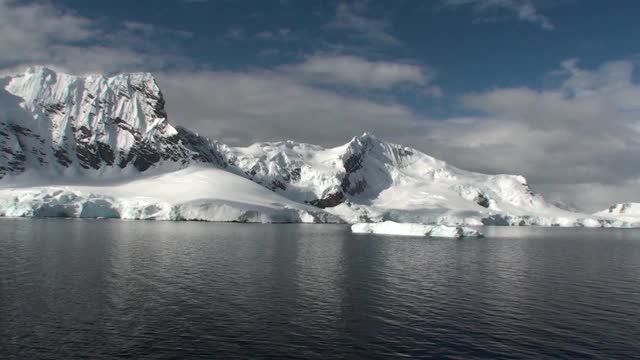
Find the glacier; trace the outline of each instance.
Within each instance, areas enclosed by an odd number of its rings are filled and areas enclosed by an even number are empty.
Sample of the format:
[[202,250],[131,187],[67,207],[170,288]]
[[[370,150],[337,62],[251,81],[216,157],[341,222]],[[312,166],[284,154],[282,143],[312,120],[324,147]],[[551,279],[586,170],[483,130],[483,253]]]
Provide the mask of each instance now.
[[234,147],[206,138],[170,122],[162,92],[154,77],[147,73],[110,75],[92,74],[81,76],[65,74],[39,65],[1,80],[0,97],[0,216],[42,217],[51,216],[132,219],[260,222],[345,223],[382,223],[439,224],[455,227],[493,225],[526,226],[640,227],[638,206],[626,204],[593,214],[583,214],[558,208],[532,189],[523,176],[503,174],[489,175],[462,170],[412,148],[387,142],[369,133],[354,137],[344,145],[330,148],[290,141],[256,143],[246,147]]
[[244,178],[220,169],[191,167],[166,174],[145,177],[136,180],[106,185],[71,185],[12,187],[0,189],[0,215],[10,217],[67,217],[90,218],[110,218],[136,220],[191,220],[225,222],[288,223],[341,223],[341,219],[312,206],[296,203]]

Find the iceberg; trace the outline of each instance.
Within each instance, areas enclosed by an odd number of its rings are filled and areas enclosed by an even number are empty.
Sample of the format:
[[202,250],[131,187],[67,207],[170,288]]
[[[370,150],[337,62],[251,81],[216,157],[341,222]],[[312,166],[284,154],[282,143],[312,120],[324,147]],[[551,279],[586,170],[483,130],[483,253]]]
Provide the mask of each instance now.
[[351,225],[351,232],[356,233],[381,234],[386,235],[412,236],[433,237],[461,238],[462,237],[481,237],[482,233],[474,229],[461,226],[451,226],[439,224],[435,224],[431,225],[414,223],[401,223],[389,221],[377,223],[359,223]]

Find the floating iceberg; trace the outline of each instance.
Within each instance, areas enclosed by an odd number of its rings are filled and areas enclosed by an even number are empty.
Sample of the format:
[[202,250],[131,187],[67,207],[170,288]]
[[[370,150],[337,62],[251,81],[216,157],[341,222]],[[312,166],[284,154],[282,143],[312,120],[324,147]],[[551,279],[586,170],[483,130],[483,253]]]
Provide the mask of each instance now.
[[399,223],[391,221],[387,221],[379,223],[358,223],[351,226],[352,233],[365,233],[391,235],[410,236],[445,237],[453,238],[470,237],[479,237],[483,235],[480,232],[471,228],[459,226],[452,226],[437,224],[431,225],[412,223]]

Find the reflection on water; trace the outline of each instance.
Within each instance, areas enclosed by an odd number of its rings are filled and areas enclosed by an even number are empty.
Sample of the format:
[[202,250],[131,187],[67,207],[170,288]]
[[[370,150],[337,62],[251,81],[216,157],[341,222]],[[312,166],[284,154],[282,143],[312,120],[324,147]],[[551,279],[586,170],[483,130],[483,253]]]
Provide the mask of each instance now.
[[456,240],[350,234],[346,226],[316,225],[262,225],[74,220],[6,220],[0,220],[0,358],[199,358],[336,358],[440,357],[481,358],[632,358],[640,351],[640,230],[533,228],[487,228],[485,238]]

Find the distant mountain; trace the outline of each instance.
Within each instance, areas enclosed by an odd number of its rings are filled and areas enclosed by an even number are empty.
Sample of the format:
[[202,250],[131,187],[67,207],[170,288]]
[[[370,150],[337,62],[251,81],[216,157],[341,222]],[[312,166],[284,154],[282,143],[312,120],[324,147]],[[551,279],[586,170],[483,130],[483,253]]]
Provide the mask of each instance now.
[[[163,96],[153,76],[145,73],[125,74],[109,77],[98,75],[76,76],[59,73],[44,67],[34,67],[21,74],[4,79],[0,95],[0,214],[8,216],[64,216],[101,215],[94,202],[99,201],[108,217],[237,221],[373,222],[386,221],[458,224],[593,226],[609,226],[615,222],[609,217],[585,215],[558,208],[533,191],[524,177],[515,175],[487,175],[461,170],[412,148],[386,142],[368,133],[355,137],[345,145],[333,148],[293,142],[258,143],[247,147],[230,147],[218,141],[212,141],[169,123]],[[245,178],[263,186],[266,192],[259,191]]]
[[488,175],[461,170],[412,148],[386,142],[370,134],[355,137],[345,145],[328,149],[313,145],[291,142],[259,143],[243,148],[225,148],[223,152],[228,164],[244,172],[245,176],[291,199],[320,207],[343,218],[348,222],[367,221],[383,221],[438,222],[477,225],[487,224],[498,225],[586,225],[599,226],[598,222],[585,221],[589,216],[563,210],[545,201],[543,197],[532,190],[524,177],[515,175]]
[[599,217],[610,218],[630,224],[640,222],[640,203],[627,202],[625,203],[621,203],[615,204],[604,210],[592,214]]

